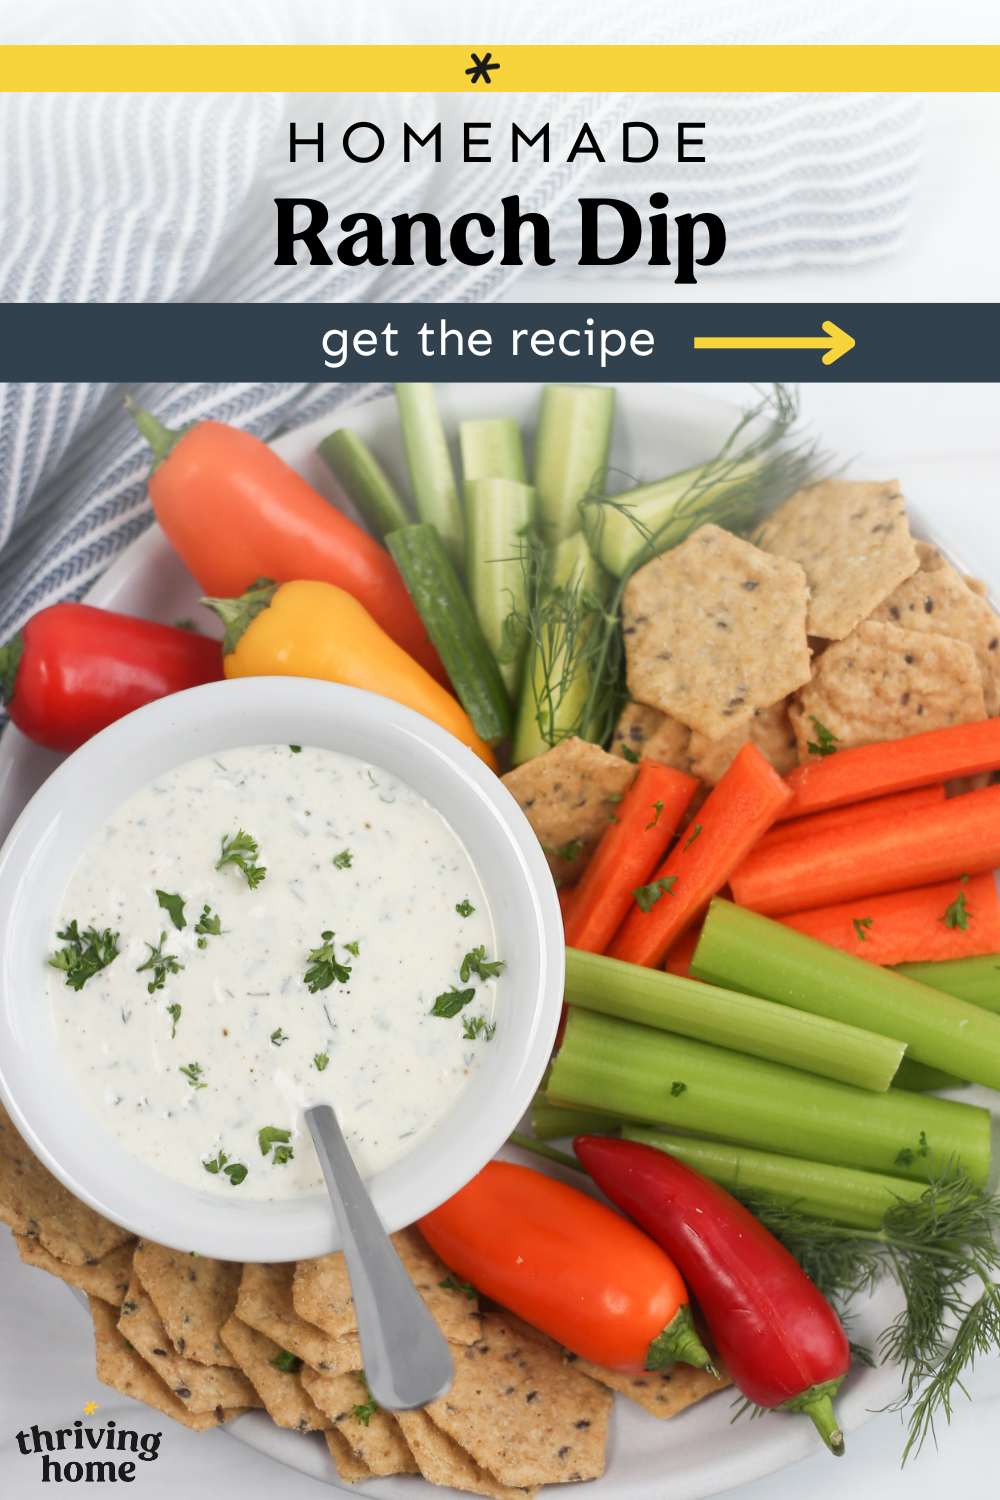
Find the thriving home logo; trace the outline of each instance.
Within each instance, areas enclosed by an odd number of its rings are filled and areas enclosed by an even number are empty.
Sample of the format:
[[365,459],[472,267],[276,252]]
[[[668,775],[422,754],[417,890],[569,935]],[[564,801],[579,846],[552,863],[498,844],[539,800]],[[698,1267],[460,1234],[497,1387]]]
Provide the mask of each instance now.
[[[136,1460],[150,1462],[157,1460],[161,1433],[138,1433],[134,1430],[118,1428],[112,1419],[102,1428],[85,1427],[78,1419],[71,1427],[56,1429],[52,1432],[33,1425],[29,1431],[17,1432],[16,1439],[21,1454],[25,1456],[42,1454],[41,1477],[43,1482],[72,1483],[134,1482],[136,1475]],[[136,1455],[136,1459],[117,1457],[123,1453]],[[69,1456],[78,1452],[86,1456],[80,1459]],[[90,1456],[99,1452],[101,1456]]]

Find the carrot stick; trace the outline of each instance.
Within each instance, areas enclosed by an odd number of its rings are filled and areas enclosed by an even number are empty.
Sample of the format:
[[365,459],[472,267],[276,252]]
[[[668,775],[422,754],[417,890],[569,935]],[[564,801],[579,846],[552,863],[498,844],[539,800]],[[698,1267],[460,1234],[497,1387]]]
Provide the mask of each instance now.
[[565,930],[576,903],[578,886],[563,886],[558,889],[557,894]]
[[942,782],[933,785],[879,797],[803,817],[779,821],[764,834],[755,847],[758,851],[802,837],[887,814],[899,814],[945,801],[945,790]]
[[782,924],[874,963],[884,965],[977,956],[1000,949],[1000,903],[993,874],[975,875],[963,884],[956,880],[795,913],[781,918]]
[[672,944],[703,914],[709,902],[791,797],[791,791],[751,742],[743,747],[706,800],[686,836],[682,836],[650,884],[645,887],[643,901],[636,900],[607,951],[610,956],[649,967],[660,966]]
[[664,856],[683,813],[699,784],[698,779],[644,758],[632,784],[615,810],[618,822],[609,824],[578,884],[570,915],[565,918],[566,946],[602,954],[633,903],[632,889],[645,885]]
[[690,973],[690,963],[701,932],[701,924],[695,924],[673,945],[667,954],[664,965],[665,971],[681,977],[694,978]]
[[793,769],[787,779],[795,795],[781,817],[794,817],[958,777],[978,774],[1000,768],[1000,719],[992,719],[952,726],[885,742],[845,749]]
[[730,878],[736,904],[773,917],[789,913],[986,872],[1000,864],[1000,786],[991,786],[901,816],[887,815],[750,854]]

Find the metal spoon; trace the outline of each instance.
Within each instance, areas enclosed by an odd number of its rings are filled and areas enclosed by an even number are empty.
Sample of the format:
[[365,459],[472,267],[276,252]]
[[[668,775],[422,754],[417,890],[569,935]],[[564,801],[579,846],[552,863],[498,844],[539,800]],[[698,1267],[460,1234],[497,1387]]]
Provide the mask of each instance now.
[[350,1155],[332,1107],[317,1104],[304,1112],[321,1164],[341,1237],[354,1300],[366,1382],[377,1405],[392,1410],[407,1410],[423,1406],[444,1394],[452,1384],[453,1364],[448,1344],[405,1270],[373,1206]]

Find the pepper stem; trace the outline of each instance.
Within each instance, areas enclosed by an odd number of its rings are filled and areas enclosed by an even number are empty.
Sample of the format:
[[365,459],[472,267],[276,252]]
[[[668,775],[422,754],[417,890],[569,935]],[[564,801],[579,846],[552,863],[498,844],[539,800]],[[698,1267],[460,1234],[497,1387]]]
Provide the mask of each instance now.
[[15,692],[15,682],[18,665],[24,649],[23,635],[19,631],[9,642],[0,647],[0,692],[4,705],[9,707]]
[[200,603],[213,610],[226,626],[223,647],[223,656],[232,654],[242,636],[258,614],[269,607],[280,585],[269,579],[258,578],[258,582],[238,598],[201,598]]
[[836,1456],[843,1456],[845,1451],[844,1437],[835,1414],[831,1398],[838,1390],[844,1378],[844,1376],[812,1386],[798,1396],[781,1404],[777,1409],[783,1411],[805,1412],[811,1419],[831,1452]]
[[668,1368],[679,1361],[707,1370],[718,1378],[719,1373],[694,1328],[689,1303],[681,1304],[677,1312],[661,1333],[649,1345],[644,1366],[648,1372]]
[[151,476],[169,455],[180,440],[196,423],[189,423],[180,429],[170,429],[151,413],[137,405],[128,395],[125,404],[139,430],[149,443],[153,451],[153,460],[150,470]]

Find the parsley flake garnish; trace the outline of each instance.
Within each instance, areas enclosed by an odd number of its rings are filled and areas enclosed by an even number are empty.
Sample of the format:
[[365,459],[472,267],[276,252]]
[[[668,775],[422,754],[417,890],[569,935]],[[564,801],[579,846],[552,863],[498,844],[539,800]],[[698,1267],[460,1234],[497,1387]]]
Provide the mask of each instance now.
[[[281,1350],[269,1363],[274,1367],[285,1373],[296,1374],[300,1372],[303,1367],[303,1360],[286,1350]],[[298,747],[289,747],[294,749]]]
[[189,1084],[196,1089],[202,1089],[208,1086],[201,1080],[202,1074],[202,1070],[200,1066],[196,1061],[189,1065],[178,1069],[187,1079]]
[[88,927],[81,937],[75,918],[64,930],[57,933],[57,937],[67,945],[59,950],[49,961],[50,965],[65,972],[67,985],[79,991],[88,980],[101,969],[109,965],[118,954],[117,942],[119,934],[106,928],[101,934],[92,926]]
[[686,852],[689,846],[695,841],[702,831],[702,825],[698,823],[694,823],[690,834],[683,847],[682,852]]
[[195,933],[203,934],[198,940],[197,946],[201,949],[207,948],[207,935],[221,935],[221,918],[217,915],[212,916],[210,907],[207,903],[203,908],[200,918],[194,928]]
[[852,923],[856,937],[859,942],[864,942],[868,939],[865,929],[871,928],[873,924],[873,918],[869,916],[861,919],[852,919]]
[[460,990],[453,986],[448,992],[438,995],[431,1010],[431,1014],[438,1017],[451,1018],[458,1014],[460,1010],[475,997],[475,988]]
[[167,1012],[172,1018],[173,1023],[171,1035],[171,1039],[174,1039],[178,1022],[182,1012],[182,1008],[179,1003],[175,1003],[167,1007]]
[[622,743],[620,747],[622,755],[630,764],[638,765],[640,758],[638,754],[628,745]]
[[205,1170],[213,1174],[217,1174],[221,1171],[230,1178],[231,1185],[236,1186],[242,1183],[248,1174],[248,1169],[245,1165],[238,1163],[225,1164],[230,1160],[226,1153],[220,1149],[215,1159],[202,1162]]
[[304,981],[311,993],[327,988],[336,980],[340,983],[346,983],[350,979],[351,968],[340,964],[334,958],[334,933],[330,930],[322,932],[323,945],[309,953],[310,967],[306,970]]
[[836,736],[820,722],[815,715],[808,716],[816,729],[816,742],[807,741],[807,750],[812,754],[824,757],[836,753],[836,748],[840,738]]
[[687,1084],[676,1080],[672,1082],[670,1091],[672,1097],[678,1097],[682,1094],[687,1091]]
[[250,888],[255,889],[262,882],[266,875],[266,867],[257,867],[258,850],[258,842],[240,828],[236,836],[228,839],[224,836],[221,842],[221,856],[215,867],[219,871],[225,864],[233,864],[243,873]]
[[482,980],[496,977],[505,964],[504,960],[485,961],[485,945],[481,945],[466,953],[462,961],[460,972],[460,978],[463,983],[467,983],[472,973]]
[[460,903],[455,906],[456,912],[465,918],[474,913],[475,909],[466,898]]
[[329,1056],[325,1053],[318,1053],[314,1055],[313,1061],[317,1071],[323,1072],[329,1064]]
[[677,876],[661,878],[647,885],[634,889],[632,894],[643,913],[648,913],[663,894],[674,894],[673,887],[677,880]]
[[359,956],[359,941],[354,941],[343,944],[344,948],[356,957]]
[[262,1155],[266,1156],[273,1147],[274,1151],[272,1160],[274,1164],[284,1164],[293,1158],[293,1150],[286,1143],[290,1141],[291,1131],[276,1127],[268,1126],[262,1128],[257,1135]]
[[476,1040],[481,1034],[487,1042],[492,1040],[496,1027],[496,1023],[487,1023],[484,1016],[464,1018],[463,1037],[469,1040]]
[[468,1300],[474,1300],[478,1294],[472,1283],[460,1280],[450,1274],[438,1283],[441,1288],[464,1292]]
[[296,754],[301,753],[302,747],[301,745],[288,745],[291,752]]
[[919,1148],[915,1150],[905,1147],[900,1150],[895,1160],[895,1164],[907,1167],[913,1164],[916,1159],[926,1157],[930,1154],[925,1132],[921,1130]]
[[280,1027],[270,1034],[270,1040],[273,1045],[280,1047],[284,1041],[289,1040],[288,1036],[284,1034],[282,1028]]
[[346,869],[351,867],[353,857],[349,848],[345,848],[332,859],[333,866],[339,869]]
[[[369,1390],[369,1398],[366,1403],[353,1405],[349,1414],[359,1423],[363,1423],[367,1427],[372,1416],[376,1414],[378,1407]],[[363,1369],[360,1373],[367,1391],[368,1385]]]
[[646,831],[655,827],[658,822],[663,810],[664,803],[658,800],[653,803],[655,810],[654,818],[650,823],[646,825]]
[[969,918],[974,914],[974,909],[967,905],[964,891],[960,891],[955,900],[947,906],[945,913],[938,920],[944,923],[949,930],[957,929],[963,931],[967,930]]
[[184,908],[185,902],[179,894],[171,894],[157,888],[156,893],[159,907],[167,911],[175,929],[180,930],[187,926],[184,914]]
[[616,824],[620,823],[620,819],[613,814],[614,813],[609,813],[608,817],[608,821]]
[[574,840],[558,848],[542,846],[544,852],[553,856],[571,861],[576,859],[582,846],[581,840]]
[[178,962],[175,956],[163,953],[162,949],[167,935],[166,931],[162,931],[158,945],[146,944],[150,951],[147,959],[142,965],[137,966],[136,973],[152,969],[154,978],[147,984],[147,991],[151,994],[164,987],[167,974],[176,974],[186,967]]

